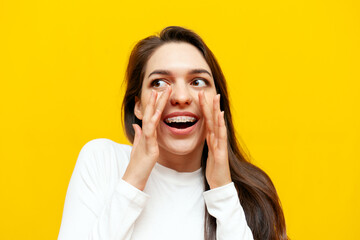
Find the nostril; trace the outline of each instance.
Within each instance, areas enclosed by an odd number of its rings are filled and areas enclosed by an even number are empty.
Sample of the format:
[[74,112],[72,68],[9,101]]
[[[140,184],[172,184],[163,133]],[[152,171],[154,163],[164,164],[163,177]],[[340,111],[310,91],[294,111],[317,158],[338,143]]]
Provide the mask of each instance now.
[[177,85],[179,86],[174,86],[172,87],[172,91],[170,97],[170,101],[172,105],[183,105],[183,104],[187,105],[191,103],[192,101],[192,94],[186,86],[182,85]]
[[191,104],[192,101],[190,97],[171,97],[170,102],[174,105]]

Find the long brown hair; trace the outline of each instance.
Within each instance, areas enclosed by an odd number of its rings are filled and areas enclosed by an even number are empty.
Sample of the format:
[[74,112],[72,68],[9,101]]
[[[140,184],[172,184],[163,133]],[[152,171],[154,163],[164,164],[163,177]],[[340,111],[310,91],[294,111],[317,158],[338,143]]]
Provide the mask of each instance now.
[[[132,127],[133,122],[141,125],[141,121],[134,116],[135,96],[140,97],[147,61],[157,48],[166,43],[173,42],[183,42],[191,44],[199,49],[210,68],[213,75],[217,93],[221,94],[220,108],[224,113],[227,130],[228,140],[228,153],[232,180],[236,187],[240,202],[245,212],[247,223],[253,234],[255,240],[288,240],[287,236],[284,216],[276,190],[271,180],[266,173],[257,167],[250,163],[250,159],[241,148],[236,138],[231,114],[225,77],[224,76],[216,59],[212,52],[198,35],[192,31],[178,26],[171,26],[162,30],[158,36],[151,36],[139,41],[133,49],[131,53],[126,73],[126,92],[122,103],[124,126],[128,138],[132,143],[134,139],[134,131]],[[216,239],[216,219],[206,211],[205,216],[205,240]],[[202,159],[203,174],[205,175],[206,163],[208,151],[207,144],[204,144]],[[210,188],[204,176],[206,191]]]

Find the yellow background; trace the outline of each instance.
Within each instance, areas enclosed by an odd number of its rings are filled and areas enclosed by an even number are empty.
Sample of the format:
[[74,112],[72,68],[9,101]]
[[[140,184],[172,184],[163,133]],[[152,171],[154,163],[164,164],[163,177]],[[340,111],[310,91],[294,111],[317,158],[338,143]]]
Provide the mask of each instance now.
[[360,8],[358,0],[326,1],[315,0],[233,1],[130,1],[48,0],[22,1],[0,0],[0,102],[1,106],[0,143],[0,239],[57,239],[66,191],[79,151],[86,142],[96,138],[108,138],[121,143],[127,143],[121,128],[120,107],[123,91],[121,85],[130,51],[137,41],[170,25],[180,25],[194,30],[201,35],[217,57],[228,81],[235,123],[238,133],[252,155],[254,163],[266,171],[273,180],[281,199],[286,218],[289,237],[299,240],[320,240],[359,239],[360,215],[359,203],[360,163],[360,96]]

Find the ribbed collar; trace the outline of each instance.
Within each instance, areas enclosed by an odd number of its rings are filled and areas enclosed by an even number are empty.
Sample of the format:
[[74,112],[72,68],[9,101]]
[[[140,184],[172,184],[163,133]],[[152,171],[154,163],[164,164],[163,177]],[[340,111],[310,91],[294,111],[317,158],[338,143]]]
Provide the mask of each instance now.
[[203,183],[203,179],[202,168],[200,168],[197,170],[193,172],[179,172],[170,168],[168,168],[158,163],[156,163],[153,169],[153,174],[154,174],[159,177],[166,181],[168,181],[177,185],[187,185]]

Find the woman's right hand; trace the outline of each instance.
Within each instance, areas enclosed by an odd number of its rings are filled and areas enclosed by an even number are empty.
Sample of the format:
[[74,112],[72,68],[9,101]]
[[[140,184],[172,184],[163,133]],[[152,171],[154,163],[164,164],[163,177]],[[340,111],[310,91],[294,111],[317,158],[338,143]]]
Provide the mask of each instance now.
[[131,152],[129,164],[122,179],[142,191],[144,189],[149,176],[159,156],[159,150],[157,140],[156,129],[161,118],[162,113],[171,93],[171,87],[169,85],[156,101],[158,93],[153,89],[148,103],[145,108],[142,120],[142,128],[137,124],[133,124],[135,134],[132,151]]

